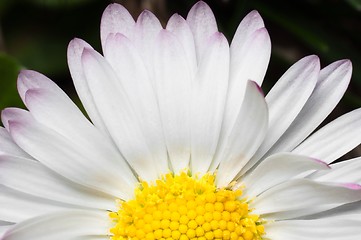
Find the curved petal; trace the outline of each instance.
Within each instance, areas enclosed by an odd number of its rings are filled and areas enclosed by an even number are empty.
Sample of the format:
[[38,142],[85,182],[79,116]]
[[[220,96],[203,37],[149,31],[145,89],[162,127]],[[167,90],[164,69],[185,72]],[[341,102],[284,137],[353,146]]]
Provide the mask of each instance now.
[[117,76],[136,115],[138,120],[140,118],[139,124],[150,151],[156,161],[153,162],[157,168],[158,174],[164,174],[169,171],[168,166],[167,152],[163,132],[158,104],[155,92],[148,76],[143,62],[136,50],[128,38],[121,34],[108,35],[107,43],[104,54],[107,61],[109,62]]
[[273,145],[288,128],[297,116],[310,96],[314,88],[317,81],[320,69],[320,64],[317,56],[311,55],[300,60],[288,69],[286,73],[278,81],[266,96],[266,100],[269,110],[269,128],[264,141],[261,145],[244,170],[245,171],[254,165]]
[[269,155],[276,152],[285,151],[290,151],[303,141],[310,133],[316,129],[319,125],[335,107],[342,97],[350,81],[352,70],[352,63],[348,60],[342,60],[333,63],[321,70],[317,83],[313,92],[303,108],[291,125],[272,148],[266,153]]
[[290,153],[281,153],[272,155],[263,161],[253,170],[250,173],[240,180],[240,184],[244,185],[246,187],[243,191],[243,195],[251,197],[256,196],[268,189],[279,184],[291,179],[304,172],[310,170],[328,170],[329,166],[321,161],[305,156],[297,155]]
[[198,59],[198,63],[202,57],[202,55],[205,51],[206,47],[205,46],[208,38],[218,31],[216,20],[212,11],[208,5],[204,1],[199,1],[192,7],[187,16],[187,21],[193,33],[196,51],[197,61]]
[[317,172],[308,177],[310,178],[318,181],[329,182],[333,182],[346,183],[350,182],[357,183],[361,184],[361,157],[353,159],[344,161],[336,163],[331,165],[331,170],[326,172]]
[[270,38],[267,31],[264,27],[263,20],[257,11],[252,11],[241,21],[231,42],[231,81],[241,81],[245,82],[248,80],[252,80],[261,85],[267,69],[270,58],[271,50],[271,45]]
[[128,37],[132,35],[133,29],[134,31],[135,22],[133,18],[128,11],[128,10],[121,5],[116,3],[114,3],[109,5],[104,11],[101,20],[100,30],[100,34],[103,52],[105,50],[105,46],[106,40],[109,34],[113,34],[120,33]]
[[338,158],[342,156],[357,146],[361,143],[361,108],[355,110],[343,115],[325,126],[313,134],[297,147],[291,152],[293,152],[298,154],[307,155],[324,161],[330,163]]
[[220,33],[215,33],[208,43],[207,50],[204,54],[199,65],[198,72],[192,87],[192,123],[191,137],[192,141],[191,148],[191,169],[194,174],[207,172],[211,163],[218,144],[219,136],[222,124],[224,110],[227,93],[229,69],[229,47],[226,38]]
[[2,240],[26,240],[30,239],[45,240],[51,239],[54,240],[62,240],[66,239],[70,240],[83,239],[88,239],[97,236],[103,236],[104,238],[99,239],[108,239],[109,237],[110,222],[107,215],[107,212],[78,210],[79,211],[67,211],[45,215],[30,219],[17,224],[4,234]]
[[18,83],[19,92],[31,114],[37,121],[72,141],[76,142],[85,148],[92,149],[92,153],[100,159],[102,158],[115,161],[119,160],[120,166],[126,171],[126,164],[122,158],[115,145],[109,137],[100,131],[86,119],[79,109],[61,89],[53,82],[42,74],[31,71],[23,71],[19,74]]
[[11,228],[13,224],[9,225],[1,225],[0,223],[0,239],[2,239],[3,235]]
[[220,163],[217,176],[217,186],[225,187],[233,180],[257,149],[263,140],[266,133],[268,121],[268,110],[262,93],[258,85],[254,82],[249,81],[247,86],[245,98],[235,125],[230,134],[226,139],[226,142],[223,143],[223,148],[220,148],[221,151],[216,154],[215,159],[213,163],[215,167]]
[[357,240],[361,238],[361,228],[359,227],[361,223],[360,219],[330,218],[324,218],[326,219],[304,220],[297,220],[279,221],[265,225],[266,237],[270,239],[285,240],[307,240],[311,239],[328,240]]
[[57,202],[66,203],[79,206],[79,208],[87,207],[107,210],[115,208],[115,201],[113,197],[91,189],[82,186],[68,180],[53,172],[45,167],[40,163],[36,161],[25,161],[22,159],[16,157],[0,156],[0,180],[1,184],[8,187],[27,194]]
[[355,185],[339,185],[328,183],[321,183],[305,179],[296,179],[278,185],[266,191],[258,196],[251,204],[255,214],[262,214],[262,217],[269,220],[274,219],[287,219],[309,215],[331,209],[344,204],[361,200],[361,186]]
[[171,164],[174,172],[178,172],[184,170],[188,167],[190,157],[191,131],[191,116],[190,112],[191,104],[191,77],[186,58],[185,53],[176,37],[167,30],[162,30],[157,39],[157,43],[155,49],[154,64],[159,67],[154,69],[156,82],[155,83],[159,106],[163,127],[163,131]]
[[139,16],[136,22],[134,33],[133,42],[135,46],[142,58],[148,72],[148,75],[153,84],[155,84],[155,80],[153,75],[154,67],[154,61],[153,63],[154,53],[155,41],[159,33],[163,29],[161,24],[157,18],[152,12],[145,10]]
[[0,155],[5,155],[17,157],[22,157],[28,159],[32,159],[32,157],[23,150],[12,140],[10,135],[6,129],[2,127],[0,127]]
[[271,46],[269,36],[267,31],[264,27],[257,30],[246,36],[246,41],[240,45],[234,43],[235,39],[233,41],[231,47],[231,55],[230,78],[226,105],[222,127],[220,142],[225,141],[224,138],[228,136],[234,125],[240,110],[244,96],[247,83],[248,80],[256,81],[259,85],[262,81],[268,65]]
[[104,122],[95,104],[94,99],[91,93],[87,82],[84,74],[83,67],[81,61],[81,56],[84,49],[86,48],[93,49],[90,45],[84,41],[80,39],[74,39],[69,43],[67,52],[68,64],[69,68],[74,84],[75,88],[80,99],[87,113],[92,121],[94,125],[105,132],[107,132]]
[[181,44],[185,52],[185,55],[187,59],[188,66],[190,70],[191,75],[193,76],[196,74],[197,68],[197,61],[196,56],[195,45],[193,35],[191,30],[188,24],[184,18],[177,14],[174,14],[169,20],[167,24],[166,29],[175,35],[178,40]]
[[0,192],[1,190],[0,198],[0,202],[1,206],[0,211],[0,221],[15,222],[23,221],[30,218],[44,214],[51,213],[68,209],[74,210],[76,208],[74,206],[60,203],[26,194],[9,188],[2,185],[0,185]]
[[114,159],[100,158],[102,156],[97,156],[97,152],[93,152],[92,149],[85,148],[77,142],[73,142],[69,139],[65,138],[54,131],[35,121],[27,111],[18,109],[7,109],[3,111],[2,118],[7,120],[10,133],[16,143],[29,154],[54,171],[71,180],[78,183],[113,195],[123,199],[128,199],[133,196],[133,191],[137,181],[130,171],[123,166],[119,165],[119,161],[114,162]]
[[152,155],[139,123],[142,119],[138,119],[134,109],[131,105],[125,91],[118,78],[111,67],[102,56],[93,50],[85,49],[82,56],[83,65],[88,84],[96,104],[115,143],[116,143],[122,154],[139,176],[144,180],[153,180],[157,179],[158,175],[157,169]]

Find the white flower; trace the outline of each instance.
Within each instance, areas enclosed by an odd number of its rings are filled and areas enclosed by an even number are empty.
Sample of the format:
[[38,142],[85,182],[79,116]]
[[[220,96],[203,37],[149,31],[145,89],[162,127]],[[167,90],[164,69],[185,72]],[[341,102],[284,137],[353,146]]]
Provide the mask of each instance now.
[[331,163],[361,143],[361,110],[357,109],[342,116],[310,135],[334,108],[344,93],[350,80],[352,68],[349,60],[337,61],[322,69],[316,56],[308,56],[295,63],[280,79],[265,98],[260,90],[270,57],[271,47],[269,36],[261,18],[256,11],[249,13],[240,24],[230,46],[224,36],[218,31],[214,15],[204,2],[198,2],[190,11],[186,20],[176,14],[171,17],[165,29],[151,12],[145,10],[135,22],[126,9],[115,3],[105,10],[101,24],[101,39],[104,57],[82,40],[76,38],[70,42],[68,50],[68,63],[77,91],[91,122],[81,112],[62,90],[46,77],[34,71],[26,70],[19,73],[18,84],[19,94],[29,111],[13,108],[3,110],[1,118],[5,128],[0,129],[0,236],[1,240],[146,239],[241,239],[302,240],[316,239],[360,240],[361,234],[361,160],[357,158],[335,164]]

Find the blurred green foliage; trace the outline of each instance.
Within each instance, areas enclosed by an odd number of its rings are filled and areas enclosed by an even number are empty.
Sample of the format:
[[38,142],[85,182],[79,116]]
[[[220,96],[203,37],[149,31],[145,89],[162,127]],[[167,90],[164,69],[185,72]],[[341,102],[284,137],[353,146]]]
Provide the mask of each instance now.
[[21,106],[22,104],[20,98],[16,93],[16,80],[18,73],[19,72],[21,68],[18,62],[13,58],[4,54],[5,53],[0,53],[0,78],[2,79],[0,82],[0,109],[11,106]]
[[[264,87],[267,91],[289,66],[303,56],[311,54],[319,55],[323,66],[339,59],[348,58],[352,60],[354,68],[352,83],[338,111],[341,113],[361,106],[361,0],[314,0],[292,1],[275,0],[271,1],[257,0],[205,0],[211,7],[215,13],[220,28],[230,41],[240,21],[249,11],[256,9],[261,13],[271,37],[273,48],[272,56]],[[8,106],[22,106],[16,93],[16,76],[20,66],[38,71],[48,76],[58,83],[72,98],[78,102],[71,80],[67,66],[66,53],[67,44],[73,37],[80,37],[88,42],[100,51],[99,32],[99,25],[102,12],[108,4],[115,1],[94,0],[0,0],[0,50],[1,54],[0,79],[1,94],[0,103],[1,108]],[[117,0],[128,8],[135,17],[147,5],[165,23],[167,19],[173,12],[177,12],[185,16],[196,0]]]

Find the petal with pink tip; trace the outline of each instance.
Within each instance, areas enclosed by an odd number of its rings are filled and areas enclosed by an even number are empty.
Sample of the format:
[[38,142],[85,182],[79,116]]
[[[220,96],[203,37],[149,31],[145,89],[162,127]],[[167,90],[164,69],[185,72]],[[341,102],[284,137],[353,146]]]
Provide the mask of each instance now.
[[226,138],[222,149],[217,149],[217,153],[214,162],[212,163],[215,167],[219,164],[217,175],[217,186],[224,187],[228,185],[239,173],[243,167],[249,160],[262,142],[266,133],[268,125],[268,109],[262,92],[261,92],[259,87],[255,82],[249,81],[247,85],[246,94],[242,106],[235,124],[230,135]]
[[330,163],[342,156],[357,146],[361,143],[361,108],[360,108],[343,115],[335,120],[331,122],[313,134],[292,151],[293,152],[298,154],[307,155],[316,158],[321,159],[326,162]]
[[316,86],[310,97],[301,111],[291,125],[266,155],[269,155],[275,152],[286,151],[290,151],[305,139],[311,132],[317,128],[320,124],[335,107],[342,97],[350,81],[352,70],[352,63],[348,60],[342,60],[333,63],[321,70]]
[[163,30],[159,34],[155,48],[154,62],[155,66],[163,66],[160,68],[155,68],[155,84],[165,139],[171,164],[174,172],[178,172],[187,168],[190,159],[191,129],[190,122],[191,124],[191,87],[192,81],[185,54],[180,43],[174,35],[167,30]]
[[128,38],[121,34],[112,35],[114,34],[108,36],[105,54],[105,59],[109,62],[117,76],[138,119],[142,119],[139,124],[154,159],[157,160],[153,162],[157,167],[158,174],[164,174],[168,172],[167,152],[165,144],[157,99],[156,95],[147,73],[144,63],[136,50]]
[[199,64],[202,55],[206,49],[205,45],[208,40],[208,38],[218,31],[217,24],[216,20],[212,11],[208,5],[204,1],[199,1],[192,7],[187,16],[187,21],[193,33],[196,51],[196,56]]
[[128,10],[121,5],[116,3],[112,3],[104,11],[101,20],[100,30],[101,34],[101,41],[103,50],[104,52],[106,40],[109,34],[113,34],[120,33],[128,37],[132,36],[134,29],[135,22],[133,18],[128,11]]
[[207,172],[211,163],[216,150],[219,139],[222,123],[225,104],[228,86],[229,66],[229,48],[228,43],[224,35],[217,32],[209,40],[207,46],[207,50],[200,61],[198,71],[192,87],[192,138],[192,154],[191,169],[194,174],[199,173],[203,174]]
[[69,68],[74,84],[75,88],[80,99],[87,113],[95,126],[99,128],[105,132],[107,132],[104,122],[95,104],[93,96],[90,92],[89,87],[84,74],[83,67],[81,63],[81,54],[85,48],[93,49],[90,45],[84,41],[80,39],[73,39],[69,44],[67,52],[68,64]]

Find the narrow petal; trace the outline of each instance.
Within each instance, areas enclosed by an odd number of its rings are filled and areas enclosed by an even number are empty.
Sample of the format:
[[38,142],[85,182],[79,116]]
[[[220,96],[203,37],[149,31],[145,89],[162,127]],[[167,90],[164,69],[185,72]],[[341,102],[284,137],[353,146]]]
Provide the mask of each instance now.
[[116,3],[114,3],[109,5],[104,11],[101,20],[100,31],[102,47],[104,52],[106,40],[109,34],[113,34],[120,33],[126,36],[130,37],[134,31],[135,22],[133,18],[128,11],[128,10],[121,5]]
[[21,157],[29,159],[32,159],[32,157],[20,148],[11,138],[11,137],[6,129],[2,127],[0,127],[0,155],[6,155],[10,156]]
[[[104,53],[106,59],[110,64],[116,73],[121,84],[138,119],[140,119],[139,124],[150,151],[155,159],[154,164],[156,164],[159,174],[164,174],[169,171],[168,166],[167,151],[163,135],[163,131],[160,117],[158,104],[156,95],[147,73],[144,63],[136,50],[128,38],[121,34],[117,34],[115,35],[109,35]],[[133,70],[137,68],[137,72]]]
[[293,152],[299,154],[306,155],[310,156],[314,158],[321,159],[326,162],[330,163],[348,152],[357,146],[361,143],[361,108],[360,108],[343,115],[325,126],[312,135],[292,151]]
[[197,60],[199,62],[201,58],[206,49],[205,45],[208,40],[208,38],[218,31],[216,20],[212,11],[208,5],[204,1],[199,1],[192,7],[187,16],[187,21],[193,33],[195,44]]
[[[122,159],[114,144],[110,138],[99,130],[87,120],[78,108],[62,90],[53,82],[42,74],[31,71],[23,71],[19,74],[18,83],[19,92],[31,114],[36,120],[60,134],[78,143],[88,149],[92,149],[93,153],[96,152],[99,158],[114,159]],[[126,167],[123,161],[122,167]]]
[[54,171],[67,178],[82,185],[102,191],[124,199],[129,199],[133,194],[133,189],[136,184],[136,180],[130,171],[115,163],[112,159],[102,158],[90,149],[86,148],[78,143],[64,137],[34,120],[29,113],[24,110],[16,109],[8,109],[3,111],[2,118],[8,120],[10,134],[16,143],[23,149],[32,156]]
[[157,41],[154,59],[155,66],[162,66],[155,69],[156,84],[155,83],[165,139],[170,160],[174,171],[178,172],[187,168],[190,157],[191,117],[190,112],[191,90],[191,77],[186,57],[181,45],[174,35],[164,29],[158,36]]
[[152,12],[145,10],[139,16],[136,22],[134,33],[133,42],[136,48],[140,53],[145,64],[146,68],[148,72],[148,75],[153,84],[155,84],[154,81],[153,70],[154,72],[154,64],[153,60],[154,56],[153,53],[155,45],[155,41],[160,31],[163,29],[160,22],[157,18]]
[[81,56],[84,49],[86,48],[93,49],[90,45],[84,41],[80,39],[73,39],[69,44],[67,52],[68,64],[69,68],[74,84],[75,88],[80,99],[87,113],[92,121],[94,125],[105,132],[107,132],[104,122],[95,104],[94,99],[91,93],[87,82],[84,74],[83,67],[81,61]]
[[317,56],[309,56],[300,60],[291,67],[278,81],[266,96],[266,100],[269,110],[269,128],[264,141],[243,171],[247,170],[261,158],[273,145],[288,128],[297,116],[310,96],[314,88],[317,81],[320,69],[320,64]]
[[361,200],[361,186],[355,186],[349,187],[345,185],[341,185],[321,183],[305,179],[296,179],[278,185],[266,191],[253,200],[255,201],[250,205],[255,209],[254,214],[262,214],[262,216],[269,220],[274,219],[286,219],[304,216],[320,212],[340,206],[344,204]]
[[308,177],[310,178],[318,181],[329,182],[350,183],[352,182],[361,184],[361,157],[336,163],[331,165],[331,170],[326,172],[317,172]]
[[2,239],[3,235],[11,228],[13,224],[9,225],[1,225],[0,223],[0,239]]
[[184,18],[177,14],[174,14],[169,20],[167,24],[166,29],[175,35],[182,46],[185,52],[185,53],[191,74],[192,75],[196,74],[197,67],[197,63],[195,45],[193,35],[191,30],[188,24]]
[[227,100],[221,134],[220,141],[225,141],[225,137],[229,135],[234,125],[240,110],[244,96],[247,83],[248,80],[256,81],[260,85],[267,68],[271,48],[269,36],[267,31],[264,27],[255,31],[252,34],[248,35],[245,43],[241,45],[235,45],[236,38],[233,41],[231,47],[230,81],[227,96]]
[[215,167],[220,163],[217,176],[217,186],[223,187],[228,185],[237,175],[252,156],[263,140],[267,130],[268,116],[267,106],[262,93],[259,87],[255,82],[249,81],[247,86],[245,98],[244,100],[235,125],[230,134],[226,139],[226,142],[221,143],[223,146],[217,154],[213,163]]
[[260,85],[262,84],[270,58],[271,50],[271,45],[270,38],[267,31],[264,27],[263,20],[257,11],[252,11],[241,21],[233,38],[231,45],[231,81],[241,81],[245,82],[248,80],[252,80],[256,82]]
[[335,107],[342,97],[350,81],[352,70],[352,63],[348,60],[342,60],[333,63],[321,70],[317,84],[312,94],[301,111],[288,129],[271,149],[267,154],[268,155],[276,152],[285,151],[290,151],[305,139],[311,132],[315,130]]
[[361,238],[361,228],[359,227],[361,223],[360,219],[331,218],[324,218],[326,219],[304,220],[297,220],[279,221],[272,223],[266,225],[266,233],[265,237],[270,239],[285,240],[293,239],[294,240],[307,240],[311,239],[328,240],[357,240]]
[[55,240],[62,240],[67,239],[71,240],[80,239],[88,239],[94,236],[103,236],[104,238],[99,239],[109,239],[105,237],[109,234],[110,221],[108,219],[107,212],[93,211],[83,211],[79,210],[77,211],[67,211],[45,215],[30,219],[17,224],[12,228],[6,232],[2,240],[27,240],[29,239],[46,240],[50,239]]
[[246,196],[253,197],[258,195],[271,187],[272,187],[289,180],[306,171],[311,170],[329,170],[329,166],[321,161],[320,160],[316,160],[306,156],[297,155],[290,153],[278,153],[267,158],[263,161],[253,170],[250,173],[240,180],[240,184],[246,187],[243,194]]
[[102,115],[108,130],[124,157],[142,179],[147,180],[153,180],[158,177],[157,168],[153,161],[152,155],[150,151],[142,131],[137,116],[127,97],[126,93],[118,78],[111,67],[102,56],[93,50],[85,49],[82,56],[82,60],[88,84],[98,109]]
[[3,185],[21,192],[26,193],[38,197],[50,200],[79,206],[80,208],[87,207],[106,210],[113,209],[115,206],[114,197],[102,193],[85,187],[70,181],[43,166],[42,164],[36,161],[27,161],[21,158],[0,156],[0,182]]
[[74,206],[64,204],[26,194],[9,188],[2,185],[0,185],[0,189],[1,193],[0,198],[0,202],[1,206],[0,211],[0,221],[15,222],[23,221],[27,219],[49,213],[53,213],[58,211],[70,209],[75,209]]
[[229,69],[229,47],[226,38],[220,33],[216,33],[210,40],[207,47],[207,51],[203,56],[200,63],[196,80],[193,84],[192,89],[192,126],[191,137],[192,141],[191,150],[191,154],[192,158],[191,163],[191,169],[193,173],[206,173],[211,163],[218,144],[219,136],[222,124],[224,110],[227,93]]

